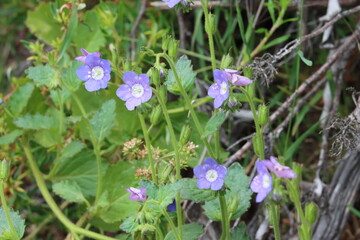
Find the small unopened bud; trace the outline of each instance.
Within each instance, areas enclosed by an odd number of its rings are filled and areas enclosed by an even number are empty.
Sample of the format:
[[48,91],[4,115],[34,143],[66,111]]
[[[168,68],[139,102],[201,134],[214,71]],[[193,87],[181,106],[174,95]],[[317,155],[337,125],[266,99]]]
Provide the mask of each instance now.
[[206,21],[205,28],[206,31],[209,35],[214,33],[215,32],[216,20],[215,16],[213,14],[209,14],[209,20],[207,23]]
[[169,45],[169,44],[171,37],[167,35],[165,36],[163,36],[162,39],[162,48],[165,53],[168,49]]
[[231,96],[228,101],[228,106],[231,108],[235,108],[238,104],[238,102],[236,98],[237,97]]
[[169,43],[168,51],[168,55],[173,58],[175,58],[177,55],[178,49],[180,42],[180,41],[173,39],[171,39]]
[[269,119],[269,111],[267,106],[263,104],[262,104],[258,106],[258,114],[259,124],[263,126],[267,124]]
[[158,104],[157,108],[156,106],[151,113],[150,118],[150,122],[154,125],[156,125],[160,120],[160,119],[162,112],[161,108]]
[[159,90],[159,94],[162,99],[166,104],[167,100],[167,90],[165,86],[163,85],[161,86],[160,86]]
[[9,177],[10,171],[10,163],[4,159],[5,160],[0,161],[0,178],[1,180],[5,180]]
[[254,151],[256,154],[257,155],[259,156],[261,151],[262,146],[261,142],[261,138],[262,136],[257,133],[253,136],[253,138],[252,139]]
[[220,69],[225,69],[229,68],[229,67],[232,62],[233,58],[228,54],[227,55],[222,57],[221,63],[220,65]]
[[180,135],[180,142],[181,146],[185,145],[189,140],[191,135],[192,130],[188,125],[184,125],[182,128]]
[[132,65],[131,61],[127,60],[126,59],[123,63],[123,66],[124,72],[129,71],[133,70],[132,69]]
[[159,85],[160,83],[160,73],[159,69],[158,69],[154,67],[152,67],[151,70],[151,74],[152,80],[155,85]]
[[308,204],[307,204],[305,208],[305,217],[308,223],[312,224],[315,223],[316,219],[317,219],[318,211],[317,206],[312,202]]
[[229,213],[230,213],[234,214],[236,211],[240,203],[240,197],[237,195],[230,197],[229,206],[228,204]]

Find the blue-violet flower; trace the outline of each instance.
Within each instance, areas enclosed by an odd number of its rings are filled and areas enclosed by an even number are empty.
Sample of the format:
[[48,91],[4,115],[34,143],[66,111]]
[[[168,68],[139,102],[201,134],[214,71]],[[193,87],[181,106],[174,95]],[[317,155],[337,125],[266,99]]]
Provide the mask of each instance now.
[[204,165],[200,165],[196,166],[193,170],[196,178],[198,178],[198,180],[197,184],[199,189],[208,189],[210,188],[215,191],[221,189],[224,183],[224,179],[226,175],[227,171],[226,167],[223,166],[218,164],[215,160],[211,158],[207,158],[204,162]]
[[277,176],[277,177],[282,178],[296,178],[297,176],[296,174],[290,167],[284,166],[277,162],[276,158],[272,156],[271,155],[270,160],[265,160],[263,161],[267,168]]
[[225,74],[227,79],[234,85],[239,86],[243,86],[251,84],[253,81],[248,78],[244,76],[239,75],[237,70],[229,69],[223,69],[223,71]]
[[190,3],[185,0],[162,0],[162,1],[167,3],[170,8],[172,8],[180,2],[182,2],[180,3],[184,6],[188,6],[189,4]]
[[255,176],[250,185],[251,190],[256,193],[257,193],[256,202],[262,202],[272,189],[272,178],[266,167],[265,163],[262,161],[258,161],[257,163],[256,161],[256,166],[258,174],[259,175]]
[[81,48],[80,51],[81,51],[83,55],[81,56],[76,57],[75,59],[81,62],[85,63],[86,57],[89,55],[93,55],[99,58],[101,57],[101,56],[100,52],[96,52],[90,53],[86,50],[83,48]]
[[176,211],[176,202],[174,199],[173,202],[167,206],[167,211],[172,212]]
[[126,189],[131,195],[129,197],[130,200],[137,201],[145,201],[146,199],[146,189],[147,188],[143,187],[140,189],[135,188],[131,187],[130,188],[126,188]]
[[111,69],[110,63],[108,60],[102,59],[94,55],[87,55],[85,59],[85,64],[79,67],[76,72],[77,75],[80,80],[85,81],[85,86],[86,90],[90,92],[98,90],[102,88],[106,88],[109,80],[110,80],[111,76],[110,77]]
[[126,101],[126,106],[128,110],[132,111],[135,107],[140,105],[142,103],[149,101],[152,96],[152,91],[150,87],[149,80],[147,74],[141,74],[139,75],[132,71],[128,71],[124,73],[123,80],[125,84],[119,86],[116,92],[117,95],[121,100]]
[[214,107],[218,109],[229,96],[229,87],[228,80],[224,72],[221,71],[217,69],[213,71],[214,77],[214,79],[216,83],[212,84],[209,88],[208,91],[208,95],[213,98],[215,98],[214,103]]

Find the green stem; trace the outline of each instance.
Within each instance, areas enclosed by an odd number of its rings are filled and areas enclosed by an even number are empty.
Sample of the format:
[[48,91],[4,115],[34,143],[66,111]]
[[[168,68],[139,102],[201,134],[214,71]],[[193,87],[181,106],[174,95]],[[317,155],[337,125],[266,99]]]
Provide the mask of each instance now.
[[100,148],[100,144],[96,141],[94,133],[89,120],[87,117],[86,112],[80,100],[77,95],[72,92],[71,92],[73,98],[77,104],[88,127],[91,140],[94,149],[94,153],[96,157],[97,165],[97,173],[98,177],[97,182],[97,189],[95,199],[95,205],[96,205],[100,197],[102,189],[102,172],[101,161]]
[[222,231],[221,240],[229,240],[230,238],[229,232],[230,228],[229,217],[228,218],[227,206],[225,196],[225,192],[220,192],[219,198],[221,210],[222,220]]
[[273,202],[269,205],[268,209],[270,216],[271,219],[270,220],[273,226],[274,233],[275,237],[275,240],[281,240],[281,238],[279,226],[279,211],[278,206],[274,203]]
[[142,114],[138,112],[138,115],[142,129],[145,140],[145,142],[148,154],[151,173],[152,177],[152,181],[157,184],[157,174],[155,171],[154,162],[152,152],[151,142],[149,136],[148,132],[143,115]]
[[[180,170],[180,156],[178,143],[169,114],[168,113],[166,105],[163,98],[159,95],[157,91],[154,91],[156,95],[162,109],[163,114],[165,118],[170,134],[175,155],[175,163],[176,175],[176,179],[181,179]],[[182,214],[180,194],[178,193],[176,196],[176,208],[178,223],[178,227],[179,235],[182,236]]]
[[[202,105],[214,99],[208,96],[206,97],[197,99],[196,101],[197,102],[191,105],[194,107],[194,108]],[[169,114],[173,114],[183,112],[188,110],[190,110],[185,107],[178,107],[180,108],[169,109],[168,112]]]
[[160,207],[162,210],[163,214],[167,220],[169,224],[171,229],[172,229],[173,233],[174,233],[175,239],[180,240],[182,239],[182,236],[180,239],[181,234],[179,237],[179,234],[176,228],[174,223],[164,208],[160,206]]
[[0,194],[2,205],[3,208],[5,213],[8,224],[10,226],[11,234],[14,240],[15,239],[19,239],[18,235],[17,234],[10,216],[10,211],[7,205],[6,199],[4,193],[3,185],[4,181],[2,180],[0,180]]
[[47,188],[45,182],[32,154],[30,147],[27,140],[23,139],[22,144],[24,151],[30,166],[32,172],[34,176],[38,187],[40,191],[48,205],[60,222],[62,222],[69,231],[84,235],[90,238],[101,240],[115,240],[115,238],[107,237],[91,231],[86,230],[77,226],[73,223],[63,214],[61,210],[57,205]]
[[258,121],[258,118],[255,105],[252,98],[251,97],[245,88],[241,87],[240,88],[241,90],[245,95],[247,99],[254,118],[255,128],[256,128],[256,132],[260,137],[260,143],[261,145],[259,151],[260,149],[259,157],[262,161],[265,157],[264,150],[264,144],[262,134],[262,129]]
[[[186,107],[189,109],[190,113],[195,124],[197,130],[200,136],[203,136],[203,132],[204,133],[199,120],[193,107],[191,103],[191,100],[187,94],[181,83],[181,81],[179,77],[175,68],[175,66],[172,60],[168,55],[164,53],[160,53],[159,56],[163,57],[168,63],[173,71],[177,84],[179,87],[181,94],[184,98]],[[216,157],[209,143],[210,142],[207,142],[206,138],[202,138],[203,141],[211,157],[216,158]]]

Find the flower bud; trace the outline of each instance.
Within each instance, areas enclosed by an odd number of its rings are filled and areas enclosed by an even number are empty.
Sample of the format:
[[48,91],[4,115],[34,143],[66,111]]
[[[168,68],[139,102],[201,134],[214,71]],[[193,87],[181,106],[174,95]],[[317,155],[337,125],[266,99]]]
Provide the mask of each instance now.
[[160,73],[159,69],[158,69],[154,67],[152,67],[151,70],[151,75],[152,81],[156,86],[160,84]]
[[154,108],[152,112],[151,111],[150,120],[151,124],[155,125],[159,122],[162,112],[160,105],[158,105],[158,106]]
[[231,108],[235,108],[238,104],[238,102],[235,96],[231,96],[228,101],[228,107]]
[[258,133],[256,133],[253,137],[252,139],[254,151],[256,154],[256,155],[260,156],[260,154],[262,146],[261,141],[262,135]]
[[229,67],[232,62],[233,58],[228,54],[224,56],[223,56],[221,61],[220,68],[221,69],[225,69],[229,68]]
[[188,125],[184,125],[182,128],[180,135],[180,142],[179,142],[181,146],[185,145],[189,140],[191,135],[192,130]]
[[126,60],[124,61],[123,62],[123,66],[124,72],[128,71],[132,71],[132,65],[131,61],[127,60]]
[[259,124],[263,126],[268,123],[269,119],[269,111],[267,106],[263,104],[262,104],[258,106],[258,114]]
[[180,41],[173,39],[171,39],[169,43],[168,51],[168,55],[173,58],[176,58],[177,54]]
[[167,100],[167,90],[165,86],[163,85],[161,86],[160,86],[159,90],[159,94],[162,99],[166,104]]
[[208,34],[209,35],[214,33],[215,32],[216,20],[215,16],[213,14],[209,14],[209,20],[210,21],[206,22],[205,27],[205,29]]
[[10,163],[4,159],[5,160],[0,161],[0,180],[5,180],[9,177],[10,169]]
[[315,223],[318,213],[318,210],[316,205],[312,202],[308,204],[306,204],[305,211],[305,217],[308,223],[312,224]]
[[240,197],[237,195],[230,197],[229,206],[228,204],[229,213],[233,213],[231,214],[235,213],[240,203]]
[[162,39],[162,48],[165,53],[167,51],[169,46],[169,42],[171,38],[170,36],[166,35],[167,36],[163,36]]

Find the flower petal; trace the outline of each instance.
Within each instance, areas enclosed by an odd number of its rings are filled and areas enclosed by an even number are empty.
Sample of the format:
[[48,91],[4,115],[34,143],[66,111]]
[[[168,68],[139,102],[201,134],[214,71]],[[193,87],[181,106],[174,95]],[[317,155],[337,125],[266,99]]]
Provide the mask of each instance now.
[[262,184],[261,177],[258,175],[254,177],[250,185],[251,190],[256,193],[259,193],[257,192],[261,191],[262,187]]
[[121,100],[126,101],[130,98],[132,97],[131,90],[129,86],[126,84],[122,84],[124,85],[120,85],[116,92],[116,94]]
[[262,191],[258,192],[258,193],[256,197],[256,201],[257,203],[261,202],[265,199],[268,194],[268,192],[266,191]]
[[233,75],[232,80],[232,84],[238,86],[243,86],[247,85],[252,84],[253,81],[246,77],[238,75]]
[[100,63],[99,65],[103,68],[105,73],[110,73],[111,71],[111,65],[109,61],[104,59],[101,59]]
[[139,77],[139,75],[132,71],[128,71],[124,73],[123,78],[124,83],[129,84],[131,87],[135,82],[136,81],[137,81]]
[[222,82],[227,81],[226,75],[221,71],[219,69],[215,69],[217,70],[214,70],[213,75],[214,73],[214,79],[217,83],[221,84]]
[[149,88],[144,88],[144,92],[141,98],[141,102],[144,103],[150,100],[152,96],[152,92],[151,88],[147,87]]
[[218,165],[216,168],[217,174],[218,172],[218,177],[221,178],[225,178],[227,171],[226,167],[225,167],[222,165]]
[[134,110],[135,107],[140,105],[141,103],[141,99],[139,98],[132,97],[130,98],[126,101],[126,105],[127,109],[131,111]]
[[221,189],[224,183],[224,179],[220,178],[218,178],[218,179],[211,183],[211,190],[212,190],[216,191]]
[[91,92],[99,90],[101,87],[100,81],[95,80],[91,79],[89,79],[89,80],[85,82],[85,87],[87,91]]
[[85,81],[89,80],[91,72],[91,71],[90,67],[86,65],[83,65],[79,67],[76,71],[76,73],[79,79],[83,81]]
[[139,83],[145,87],[145,86],[149,86],[149,78],[147,74],[140,74],[139,77]]
[[218,165],[218,163],[216,162],[217,161],[212,158],[206,158],[204,161],[204,165]]
[[219,97],[217,97],[216,99],[215,97],[214,104],[214,108],[216,108],[216,109],[220,107],[223,103],[224,102],[223,98]]
[[208,181],[204,178],[199,178],[197,184],[199,189],[209,189],[211,185],[211,182]]
[[215,83],[216,84],[212,84],[209,88],[208,91],[208,95],[213,98],[217,98],[220,94],[220,88],[219,84]]
[[98,57],[94,55],[87,55],[85,62],[87,66],[88,64],[89,66],[89,67],[93,68],[100,65],[101,59]]
[[87,56],[77,56],[79,57],[75,57],[75,60],[85,63],[86,57]]
[[199,179],[204,177],[205,176],[205,172],[202,165],[198,165],[194,167],[193,170],[195,177]]

